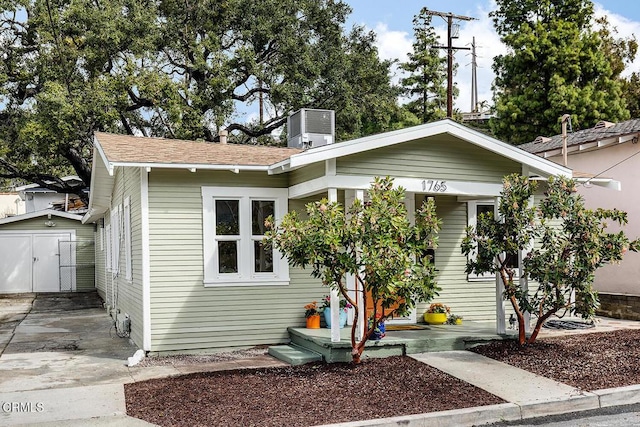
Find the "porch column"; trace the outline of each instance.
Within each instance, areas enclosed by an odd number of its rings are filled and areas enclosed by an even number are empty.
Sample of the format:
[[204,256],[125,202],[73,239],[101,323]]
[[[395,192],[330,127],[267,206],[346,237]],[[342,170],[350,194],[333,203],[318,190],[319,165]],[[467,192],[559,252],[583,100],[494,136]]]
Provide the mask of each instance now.
[[[357,335],[359,338],[363,338],[365,334],[366,322],[367,322],[365,310],[363,309],[366,296],[364,289],[359,286],[358,282],[354,279],[355,300],[359,310],[358,309],[357,330]],[[355,190],[355,198],[364,204],[364,190]]]
[[[504,299],[503,301],[504,286],[501,279],[500,275],[497,273],[495,278],[496,284],[496,330],[497,334],[506,334],[506,325]],[[496,197],[494,204],[494,218],[498,219],[500,216],[499,211],[500,197]]]
[[[339,303],[339,295],[337,289],[331,289],[330,294],[331,325],[331,342],[340,342],[340,329],[339,312],[340,308]],[[337,188],[328,188],[328,198],[329,202],[337,202]]]

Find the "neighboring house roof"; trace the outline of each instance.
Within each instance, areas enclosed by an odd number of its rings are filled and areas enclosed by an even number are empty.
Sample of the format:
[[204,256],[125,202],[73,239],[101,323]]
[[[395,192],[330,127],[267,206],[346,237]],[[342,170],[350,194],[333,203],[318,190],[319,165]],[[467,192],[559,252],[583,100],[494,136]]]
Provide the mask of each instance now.
[[[593,128],[581,130],[567,134],[567,153],[592,149],[601,148],[609,145],[622,143],[630,141],[638,141],[638,136],[640,132],[640,119],[634,119],[619,123],[600,122]],[[562,135],[558,134],[550,137],[538,137],[536,140],[517,146],[521,149],[545,157],[557,156],[562,153]]]
[[[28,191],[47,192],[51,192],[55,193],[56,191],[41,187],[40,184],[34,184],[30,184],[14,188],[16,191],[21,192]],[[83,182],[78,176],[72,175],[74,176],[66,176],[59,179],[66,182],[71,181]],[[44,181],[50,183],[54,184],[54,181]]]
[[202,169],[214,169],[234,167],[245,170],[251,169],[260,170],[267,170],[269,165],[279,162],[302,150],[298,149],[252,145],[227,144],[200,142],[173,139],[141,137],[103,133],[95,133],[96,146],[109,169],[118,166],[156,167],[170,168],[174,167]]
[[46,210],[38,211],[9,217],[0,219],[0,225],[10,223],[42,217],[57,217],[81,221],[82,219],[82,215],[74,214],[61,211],[52,210],[51,208]]

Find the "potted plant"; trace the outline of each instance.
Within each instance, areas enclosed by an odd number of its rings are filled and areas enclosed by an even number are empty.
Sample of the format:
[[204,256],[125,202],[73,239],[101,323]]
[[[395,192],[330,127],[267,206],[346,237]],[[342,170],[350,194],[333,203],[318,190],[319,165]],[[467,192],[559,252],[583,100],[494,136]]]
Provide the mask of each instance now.
[[448,318],[447,316],[447,322],[445,323],[452,325],[458,325],[462,324],[463,317],[458,315],[453,314],[449,314]]
[[[331,328],[331,315],[330,302],[331,298],[329,295],[325,295],[322,301],[322,305],[319,310],[323,313],[326,325],[327,328]],[[353,306],[344,299],[340,299],[339,302],[340,309],[339,312],[339,324],[340,328],[345,327],[347,320],[347,310]]]
[[447,322],[447,318],[450,312],[450,308],[442,303],[432,303],[429,308],[424,314],[424,320],[429,324],[436,325],[440,324],[444,324]]
[[[373,340],[377,341],[385,337],[386,333],[386,329],[384,321],[380,321],[382,314],[377,312],[376,317],[378,321],[377,327],[371,332],[369,338]],[[370,315],[368,322],[368,327],[371,328],[373,323],[373,315]]]
[[320,329],[320,312],[316,301],[312,301],[314,302],[308,304],[304,306],[305,310],[306,328],[315,329]]

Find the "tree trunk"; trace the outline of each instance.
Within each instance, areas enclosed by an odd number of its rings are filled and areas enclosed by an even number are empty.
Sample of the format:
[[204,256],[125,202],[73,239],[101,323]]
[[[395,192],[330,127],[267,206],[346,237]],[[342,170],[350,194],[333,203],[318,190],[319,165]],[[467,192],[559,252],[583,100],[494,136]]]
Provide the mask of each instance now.
[[540,317],[539,317],[532,334],[527,341],[527,344],[531,344],[535,342],[542,326],[547,319],[552,315],[556,313],[556,311],[551,311]]

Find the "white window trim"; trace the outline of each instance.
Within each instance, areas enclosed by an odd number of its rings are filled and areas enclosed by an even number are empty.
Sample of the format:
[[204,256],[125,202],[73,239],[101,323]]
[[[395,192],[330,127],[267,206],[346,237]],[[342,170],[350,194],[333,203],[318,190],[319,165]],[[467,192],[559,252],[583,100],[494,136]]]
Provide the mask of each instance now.
[[98,228],[98,236],[100,243],[100,250],[104,252],[105,249],[104,244],[105,235],[104,224],[104,219],[101,220],[103,221],[99,221]]
[[[272,200],[276,203],[274,209],[276,222],[280,221],[288,211],[288,192],[286,188],[281,189],[248,187],[202,187],[203,207],[203,244],[204,266],[204,287],[253,286],[273,285],[280,286],[289,285],[289,266],[287,261],[278,250],[274,249],[273,260],[273,272],[267,273],[259,273],[253,272],[254,259],[253,240],[251,230],[251,200]],[[215,199],[234,200],[239,200],[240,234],[240,242],[238,266],[238,273],[219,273],[217,262],[217,246],[215,236]]]
[[120,203],[116,208],[111,210],[111,241],[112,239],[111,248],[111,270],[114,277],[118,276],[120,271],[120,240],[122,235],[121,230],[122,206]]
[[125,280],[132,282],[132,251],[131,220],[130,197],[126,197],[124,201],[123,216],[124,239],[125,251]]
[[[471,200],[467,201],[468,226],[476,228],[477,223],[477,205],[493,205],[495,210],[496,200],[494,199],[478,199],[476,200]],[[471,282],[478,281],[495,281],[497,275],[490,273],[486,273],[478,275],[471,273],[467,274],[467,280]],[[516,268],[515,271],[514,279],[519,279],[520,275],[520,268]],[[476,256],[476,252],[474,250],[469,256],[470,259],[475,260]]]
[[107,224],[105,227],[106,250],[105,257],[105,265],[107,272],[111,272],[112,269],[111,264],[112,260],[111,249],[111,224]]

